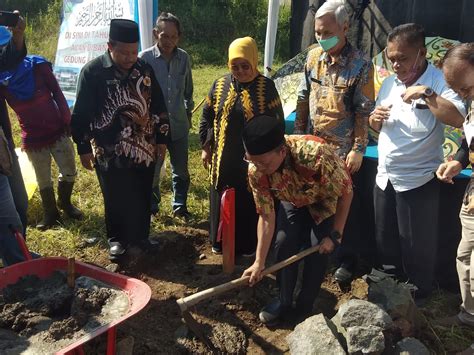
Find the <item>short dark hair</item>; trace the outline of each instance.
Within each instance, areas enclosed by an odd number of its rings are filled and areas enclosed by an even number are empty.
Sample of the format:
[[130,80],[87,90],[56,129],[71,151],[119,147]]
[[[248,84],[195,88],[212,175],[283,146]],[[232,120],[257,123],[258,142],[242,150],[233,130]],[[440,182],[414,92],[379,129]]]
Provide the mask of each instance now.
[[416,45],[421,47],[425,47],[425,32],[424,27],[420,25],[415,23],[406,23],[408,24],[403,24],[396,27],[392,29],[387,38],[387,42],[391,42],[400,41],[407,44],[412,45]]
[[182,33],[180,20],[174,15],[168,12],[162,12],[157,19],[155,25],[155,27],[158,31],[162,32],[162,28],[161,24],[164,22],[169,22],[174,23],[177,29],[179,37]]
[[447,66],[453,60],[457,60],[464,61],[468,63],[472,66],[474,66],[474,43],[472,42],[470,43],[464,43],[458,44],[449,49],[446,53],[441,63],[443,67]]

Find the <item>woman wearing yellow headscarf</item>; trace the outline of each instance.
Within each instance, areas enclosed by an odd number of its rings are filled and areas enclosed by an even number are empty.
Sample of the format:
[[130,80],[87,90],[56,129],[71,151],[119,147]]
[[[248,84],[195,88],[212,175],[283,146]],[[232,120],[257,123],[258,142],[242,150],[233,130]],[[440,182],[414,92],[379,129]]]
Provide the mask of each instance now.
[[248,164],[244,159],[244,149],[242,141],[242,132],[245,122],[258,115],[267,115],[283,121],[284,117],[280,98],[272,80],[261,75],[257,69],[258,61],[258,52],[255,40],[251,37],[237,38],[230,44],[228,65],[230,73],[216,80],[212,86],[206,99],[200,124],[200,139],[202,147],[202,158],[205,168],[209,169],[211,183],[210,190],[210,237],[214,252],[218,254],[221,250],[221,244],[216,241],[219,221],[220,201],[223,191],[227,188],[235,188],[235,254],[250,254],[255,253],[257,217],[253,197],[248,188],[247,177]]

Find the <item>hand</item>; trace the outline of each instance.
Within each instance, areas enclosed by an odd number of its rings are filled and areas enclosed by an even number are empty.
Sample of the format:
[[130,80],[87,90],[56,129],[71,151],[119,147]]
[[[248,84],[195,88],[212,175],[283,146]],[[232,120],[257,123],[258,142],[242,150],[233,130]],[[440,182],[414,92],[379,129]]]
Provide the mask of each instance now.
[[166,144],[158,144],[156,147],[157,160],[159,161],[163,161],[165,159],[166,149]]
[[393,105],[388,105],[390,106],[377,106],[371,113],[369,117],[369,121],[373,129],[380,130],[384,121],[389,119],[392,106]]
[[253,286],[261,280],[263,276],[262,276],[261,272],[263,271],[265,265],[261,265],[259,262],[255,261],[250,267],[245,270],[242,276],[243,277],[249,276],[250,277],[249,282],[249,286]]
[[208,170],[210,163],[211,165],[211,160],[212,154],[211,156],[210,150],[205,148],[205,149],[202,150],[201,158],[203,163],[204,168],[207,170]]
[[322,254],[329,254],[333,252],[335,248],[335,246],[333,242],[329,237],[324,237],[326,238],[323,238],[320,244],[319,253]]
[[468,197],[469,201],[468,205],[464,205],[463,203],[462,209],[467,213],[471,215],[474,214],[474,198],[473,200],[472,196],[470,196]]
[[84,154],[80,155],[80,157],[81,163],[84,168],[88,170],[92,170],[94,169],[94,165],[95,159],[93,154],[91,153],[86,153],[88,154]]
[[423,85],[419,85],[417,86],[412,86],[408,87],[404,93],[402,95],[402,99],[405,103],[409,103],[409,104],[414,100],[424,97],[425,89],[426,91],[427,87]]
[[356,152],[358,151],[351,150],[347,155],[345,162],[347,167],[349,170],[351,174],[353,174],[359,170],[361,166],[363,159],[363,154],[360,152]]
[[441,163],[436,172],[436,175],[440,181],[447,183],[454,184],[453,177],[457,176],[461,171],[462,170],[462,166],[460,162],[455,160],[453,160],[446,163]]
[[192,112],[188,112],[187,115],[187,116],[189,123],[189,128],[191,129],[193,125],[192,120]]
[[[25,32],[26,24],[25,19],[21,16],[18,17],[18,22],[17,22],[15,27],[10,27],[10,29],[12,32],[13,37],[18,38],[16,37],[21,36],[21,39],[23,39],[23,33]],[[20,15],[20,11],[16,10],[15,9],[14,13]]]

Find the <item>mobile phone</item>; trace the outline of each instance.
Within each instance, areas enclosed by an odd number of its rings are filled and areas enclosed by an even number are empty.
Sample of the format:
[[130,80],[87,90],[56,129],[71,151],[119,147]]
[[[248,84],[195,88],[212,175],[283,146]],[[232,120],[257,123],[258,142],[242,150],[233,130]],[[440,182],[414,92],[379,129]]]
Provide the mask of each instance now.
[[19,14],[17,13],[5,11],[0,11],[0,25],[10,27],[15,27],[17,24],[19,18]]

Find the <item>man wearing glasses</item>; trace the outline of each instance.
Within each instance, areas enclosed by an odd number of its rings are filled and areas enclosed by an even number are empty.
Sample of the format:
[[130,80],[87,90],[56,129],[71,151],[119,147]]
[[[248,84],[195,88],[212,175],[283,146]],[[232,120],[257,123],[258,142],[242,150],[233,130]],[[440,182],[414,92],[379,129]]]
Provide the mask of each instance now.
[[387,38],[386,54],[395,74],[384,80],[377,99],[376,106],[369,119],[371,127],[380,132],[378,144],[379,161],[374,192],[377,254],[379,261],[386,270],[389,266],[397,276],[414,284],[418,290],[415,296],[421,302],[432,292],[438,235],[439,183],[434,174],[443,159],[444,128],[445,124],[457,127],[462,127],[466,107],[458,95],[448,87],[441,71],[427,62],[426,58],[425,35],[423,27],[412,22],[394,28]]
[[347,41],[346,34],[349,28],[349,16],[342,0],[328,0],[318,10],[315,16],[315,36],[320,46],[310,51],[306,61],[304,77],[299,88],[294,134],[313,134],[324,139],[333,146],[336,152],[345,162],[354,182],[354,197],[347,225],[344,241],[338,251],[339,267],[335,273],[336,280],[343,283],[350,281],[355,266],[357,253],[362,253],[360,224],[357,220],[356,212],[360,210],[360,197],[358,191],[358,174],[368,141],[368,117],[374,106],[374,95],[373,66],[369,57],[354,47]]
[[[277,120],[268,116],[258,116],[247,122],[243,134],[243,140],[249,167],[249,183],[252,190],[259,218],[257,232],[258,240],[255,263],[244,272],[243,276],[251,276],[249,281],[252,286],[261,279],[261,272],[264,268],[267,254],[275,231],[275,255],[278,262],[298,253],[301,249],[320,244],[319,251],[304,258],[304,266],[301,290],[295,301],[296,308],[293,312],[293,297],[298,275],[298,265],[294,263],[278,272],[279,297],[262,309],[259,315],[261,321],[267,325],[274,324],[281,320],[290,320],[287,316],[296,316],[298,321],[312,314],[313,305],[325,275],[329,253],[340,243],[352,198],[352,183],[343,161],[337,157],[332,147],[320,138],[310,135],[300,135],[284,136],[284,126]],[[279,202],[278,215],[276,215],[275,201]]]

